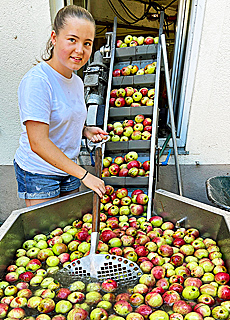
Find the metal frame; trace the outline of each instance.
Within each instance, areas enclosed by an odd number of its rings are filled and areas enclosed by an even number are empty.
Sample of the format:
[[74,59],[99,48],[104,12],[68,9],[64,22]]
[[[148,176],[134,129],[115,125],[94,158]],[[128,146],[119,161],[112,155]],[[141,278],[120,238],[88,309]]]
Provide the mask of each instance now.
[[153,188],[155,192],[156,186],[156,182],[154,185],[154,177],[156,174],[155,169],[156,171],[156,147],[158,144],[157,133],[158,135],[158,125],[159,107],[158,109],[160,83],[161,61],[161,35],[163,32],[164,17],[164,13],[162,10],[160,16],[159,40],[157,51],[157,65],[156,69],[155,92],[154,102],[153,113],[153,117],[151,142],[150,157],[150,167],[148,193],[149,200],[147,210],[147,219],[148,221],[151,217],[152,208],[153,190]]
[[[114,23],[112,36],[111,45],[111,55],[109,70],[108,82],[106,98],[105,110],[104,119],[104,124],[103,128],[106,132],[107,129],[108,119],[110,105],[109,107],[110,94],[112,85],[112,77],[115,54],[116,46],[116,41],[117,23],[117,17],[114,18]],[[105,148],[105,145],[103,145],[102,150],[102,162],[103,160]]]
[[173,103],[171,91],[170,80],[168,62],[167,56],[166,45],[165,35],[163,33],[161,36],[161,40],[163,56],[165,74],[167,93],[168,98],[169,112],[171,129],[173,145],[174,150],[174,154],[176,169],[178,185],[178,190],[180,195],[182,195],[182,184],[180,172],[178,157],[177,145],[176,136],[176,131],[174,117],[173,107]]

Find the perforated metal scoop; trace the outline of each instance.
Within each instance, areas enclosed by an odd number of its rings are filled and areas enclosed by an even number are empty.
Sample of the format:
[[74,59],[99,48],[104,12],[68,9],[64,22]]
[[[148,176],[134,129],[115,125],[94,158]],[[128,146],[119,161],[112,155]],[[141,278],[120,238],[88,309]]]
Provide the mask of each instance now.
[[[74,279],[85,279],[89,280],[90,278],[97,279],[100,283],[107,279],[112,279],[116,281],[120,284],[129,286],[134,284],[143,273],[137,264],[129,260],[119,256],[107,254],[96,254],[99,238],[100,210],[100,199],[98,195],[94,192],[93,201],[93,219],[92,224],[91,243],[91,247],[89,255],[85,257],[73,261],[62,269],[62,272],[65,272],[69,275],[74,276]],[[95,163],[96,175],[101,178],[102,149],[101,148],[102,143],[107,141],[102,141],[96,145],[95,154]]]

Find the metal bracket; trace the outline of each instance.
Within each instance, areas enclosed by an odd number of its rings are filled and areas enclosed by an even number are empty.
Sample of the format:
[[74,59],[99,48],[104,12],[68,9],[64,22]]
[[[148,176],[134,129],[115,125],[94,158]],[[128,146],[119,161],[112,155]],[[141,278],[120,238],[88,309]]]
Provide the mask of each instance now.
[[113,32],[108,32],[104,34],[106,35],[105,36],[107,40],[107,41],[106,45],[101,47],[100,49],[100,53],[101,53],[103,57],[103,61],[104,59],[105,63],[108,63],[110,61],[111,57],[111,45],[113,36]]

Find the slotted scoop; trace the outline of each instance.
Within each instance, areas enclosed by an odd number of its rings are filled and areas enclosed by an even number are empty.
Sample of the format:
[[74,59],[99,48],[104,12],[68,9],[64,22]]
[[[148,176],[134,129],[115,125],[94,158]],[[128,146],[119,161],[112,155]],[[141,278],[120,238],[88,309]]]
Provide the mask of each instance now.
[[[93,200],[93,218],[92,222],[91,245],[90,252],[88,256],[73,261],[62,269],[62,272],[66,272],[69,276],[74,276],[74,279],[86,279],[88,280],[92,278],[102,282],[107,279],[112,279],[118,282],[118,284],[127,286],[132,285],[136,282],[143,273],[137,264],[129,260],[119,256],[107,254],[96,254],[99,238],[100,212],[100,198],[94,191]],[[102,150],[102,144],[108,140],[102,140],[102,142],[95,144],[95,167],[96,175],[101,178]]]

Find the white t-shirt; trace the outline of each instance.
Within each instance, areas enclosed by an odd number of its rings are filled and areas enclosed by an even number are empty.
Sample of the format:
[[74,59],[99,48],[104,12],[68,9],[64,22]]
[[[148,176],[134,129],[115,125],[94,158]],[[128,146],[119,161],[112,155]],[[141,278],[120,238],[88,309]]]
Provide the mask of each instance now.
[[15,154],[15,160],[20,167],[24,170],[32,173],[60,175],[65,176],[67,174],[51,165],[44,160],[31,150],[26,130],[25,121],[30,120],[37,121],[45,123],[49,125],[49,137],[54,144],[68,157],[76,163],[78,155],[79,155],[82,135],[82,130],[86,119],[87,113],[84,97],[84,88],[83,83],[80,77],[73,73],[71,79],[64,77],[43,61],[31,69],[23,78],[19,86],[18,92],[19,108],[22,131],[20,139],[20,145]]

